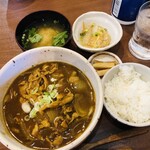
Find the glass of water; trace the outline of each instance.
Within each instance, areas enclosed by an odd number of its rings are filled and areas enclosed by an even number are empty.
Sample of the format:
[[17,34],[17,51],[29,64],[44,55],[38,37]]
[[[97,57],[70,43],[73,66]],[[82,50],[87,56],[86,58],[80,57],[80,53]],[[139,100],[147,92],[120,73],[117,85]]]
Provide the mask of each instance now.
[[141,7],[138,14],[137,19],[136,17],[135,28],[132,37],[129,42],[129,49],[132,54],[136,57],[143,60],[150,60],[150,1],[149,1],[145,3],[144,3]]

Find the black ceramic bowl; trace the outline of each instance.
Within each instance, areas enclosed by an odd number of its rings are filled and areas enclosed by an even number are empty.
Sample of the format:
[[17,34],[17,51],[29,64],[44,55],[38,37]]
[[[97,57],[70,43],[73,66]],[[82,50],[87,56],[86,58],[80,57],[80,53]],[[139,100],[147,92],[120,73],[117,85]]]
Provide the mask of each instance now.
[[[67,36],[65,37],[65,41],[61,46],[59,45],[41,45],[44,46],[60,46],[60,47],[64,46],[68,43],[72,36],[71,30],[71,26],[70,23],[66,17],[60,13],[55,11],[47,10],[44,10],[40,11],[34,12],[24,17],[19,23],[16,28],[16,32],[15,35],[17,44],[18,44],[23,51],[25,51],[35,47],[25,46],[25,44],[23,42],[23,35],[25,32],[26,29],[27,31],[30,27],[30,29],[36,25],[45,24],[49,22],[54,23],[58,26],[58,23],[63,29],[63,31],[67,31]],[[26,38],[27,40],[27,36],[26,34]],[[39,46],[38,46],[37,47],[41,47]]]

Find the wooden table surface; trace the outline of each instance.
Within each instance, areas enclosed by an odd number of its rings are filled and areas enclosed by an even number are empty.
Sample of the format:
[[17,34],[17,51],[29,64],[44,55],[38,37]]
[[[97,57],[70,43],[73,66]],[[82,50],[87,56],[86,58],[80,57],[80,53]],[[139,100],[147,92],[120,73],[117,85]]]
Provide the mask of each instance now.
[[[83,13],[90,11],[102,11],[110,14],[111,8],[111,0],[76,0],[72,1],[66,0],[0,0],[0,68],[8,61],[13,57],[22,52],[22,51],[17,44],[15,40],[15,30],[17,25],[22,18],[28,14],[35,11],[42,10],[54,10],[59,12],[65,15],[68,19],[72,25],[76,18]],[[104,108],[100,119],[96,127],[92,133],[84,142],[85,143],[93,142],[115,133],[117,133],[125,130],[129,130],[129,132],[134,129],[119,123],[110,117],[110,116]],[[148,133],[138,136],[119,141],[107,144],[96,148],[98,150],[150,150],[150,131]],[[120,42],[115,46],[107,51],[110,51],[116,54],[120,57],[123,62],[137,62],[146,65],[150,67],[150,61],[145,61],[137,59],[131,55],[128,49],[128,43],[133,33],[134,25],[127,26],[122,26],[123,30],[123,36]],[[84,52],[77,48],[77,47],[72,39],[70,43],[67,47],[78,52],[87,58],[92,54],[90,53]],[[0,143],[0,150],[7,150],[7,148]],[[143,130],[146,129],[150,130],[150,128],[150,127],[143,127]],[[77,150],[81,149],[78,146]]]

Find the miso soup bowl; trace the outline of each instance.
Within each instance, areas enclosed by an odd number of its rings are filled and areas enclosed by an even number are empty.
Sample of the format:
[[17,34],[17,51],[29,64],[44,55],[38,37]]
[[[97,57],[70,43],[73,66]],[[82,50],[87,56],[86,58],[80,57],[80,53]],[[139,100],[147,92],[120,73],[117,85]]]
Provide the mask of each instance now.
[[[25,30],[29,29],[30,28],[35,28],[35,24],[42,25],[44,25],[49,22],[55,22],[56,26],[58,26],[58,25],[64,28],[64,31],[67,31],[68,35],[67,33],[68,37],[65,40],[64,44],[60,47],[65,47],[67,43],[71,40],[72,36],[71,25],[68,19],[62,14],[56,11],[48,10],[42,10],[34,12],[33,12],[27,15],[23,18],[20,21],[16,27],[15,35],[16,41],[19,47],[24,51],[31,49],[26,47],[25,46],[22,42],[23,35]],[[43,46],[48,46],[44,44],[43,44]]]
[[73,65],[82,71],[87,77],[91,83],[94,89],[95,93],[96,100],[95,103],[95,109],[92,120],[91,121],[85,132],[75,140],[67,145],[57,149],[60,150],[68,150],[73,148],[77,146],[83,142],[90,134],[96,125],[101,115],[103,106],[103,93],[101,80],[94,69],[88,61],[88,60],[79,54],[69,49],[64,48],[60,47],[41,47],[39,48],[32,49],[30,50],[22,53],[13,58],[1,68],[0,73],[0,83],[1,81],[0,88],[0,138],[0,142],[4,145],[9,149],[14,150],[32,150],[32,148],[27,147],[22,144],[15,139],[9,132],[7,128],[4,120],[3,111],[3,100],[7,90],[16,77],[21,73],[32,67],[34,65],[40,64],[45,62],[56,61],[66,62],[67,63]]

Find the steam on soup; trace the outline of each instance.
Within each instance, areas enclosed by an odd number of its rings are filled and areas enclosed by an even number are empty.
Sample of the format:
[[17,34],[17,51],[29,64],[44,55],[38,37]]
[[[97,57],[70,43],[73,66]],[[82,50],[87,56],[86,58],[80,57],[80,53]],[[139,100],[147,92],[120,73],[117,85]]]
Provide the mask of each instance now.
[[21,42],[24,48],[27,49],[39,47],[44,46],[64,46],[68,37],[68,33],[65,29],[65,26],[59,23],[61,22],[55,20],[53,21],[48,21],[40,23],[35,23],[31,25],[27,28],[25,30],[22,35]]
[[93,88],[87,77],[78,69],[72,65],[61,62],[48,62],[34,67],[26,71],[17,77],[8,90],[4,99],[3,110],[7,126],[10,132],[15,138],[26,146],[35,148],[40,149],[53,149],[61,147],[71,142],[77,138],[85,131],[89,124],[92,118],[94,112],[95,106],[95,96]]

